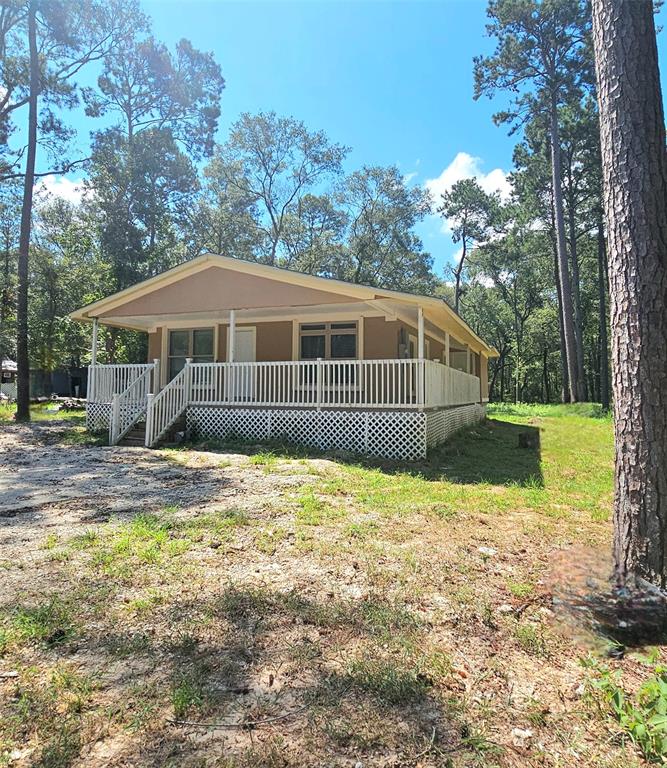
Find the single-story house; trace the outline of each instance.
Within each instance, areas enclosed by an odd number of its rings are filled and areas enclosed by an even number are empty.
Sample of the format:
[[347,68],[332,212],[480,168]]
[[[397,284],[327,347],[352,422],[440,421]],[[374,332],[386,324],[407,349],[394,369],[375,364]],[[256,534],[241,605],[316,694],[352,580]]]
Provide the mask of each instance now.
[[[90,430],[109,429],[111,444],[130,436],[150,447],[159,443],[180,423],[191,435],[220,438],[284,439],[317,447],[342,449],[383,457],[417,459],[457,429],[483,419],[488,398],[488,359],[497,355],[442,299],[355,284],[208,253],[71,313],[74,320],[93,323],[92,363],[89,371],[87,421]],[[97,340],[99,324],[147,332],[149,361],[138,365],[99,365]]]

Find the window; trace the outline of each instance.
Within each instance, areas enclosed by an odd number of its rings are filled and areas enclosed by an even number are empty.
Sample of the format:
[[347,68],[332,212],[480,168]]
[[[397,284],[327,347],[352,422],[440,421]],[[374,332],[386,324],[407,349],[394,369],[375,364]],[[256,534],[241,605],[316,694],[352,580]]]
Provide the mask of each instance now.
[[[418,356],[418,338],[410,333],[409,338],[409,352],[408,357],[415,360]],[[430,340],[427,338],[425,338],[425,359],[430,359]]]
[[169,332],[168,364],[169,380],[173,379],[184,367],[186,358],[190,357],[195,362],[214,362],[214,333],[212,328],[207,329],[185,330],[173,330]]
[[300,325],[300,358],[305,361],[319,358],[326,359],[357,359],[357,322],[347,322],[345,323],[324,323],[304,324]]

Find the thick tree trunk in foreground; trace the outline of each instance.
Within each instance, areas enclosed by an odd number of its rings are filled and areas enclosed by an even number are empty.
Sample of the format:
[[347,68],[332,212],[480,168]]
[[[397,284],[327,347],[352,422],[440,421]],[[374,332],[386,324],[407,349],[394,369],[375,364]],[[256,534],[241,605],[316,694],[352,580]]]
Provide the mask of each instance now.
[[667,165],[664,118],[660,86],[652,0],[593,0],[593,26],[599,98],[605,210],[608,248],[616,457],[614,514],[614,554],[618,581],[637,575],[664,588],[667,584]]
[[17,317],[17,420],[27,422],[30,418],[29,360],[28,339],[28,300],[29,254],[31,231],[31,222],[37,136],[37,100],[39,88],[39,65],[36,38],[36,5],[33,1],[28,8],[28,37],[30,56],[30,79],[27,153],[20,230],[18,266]]

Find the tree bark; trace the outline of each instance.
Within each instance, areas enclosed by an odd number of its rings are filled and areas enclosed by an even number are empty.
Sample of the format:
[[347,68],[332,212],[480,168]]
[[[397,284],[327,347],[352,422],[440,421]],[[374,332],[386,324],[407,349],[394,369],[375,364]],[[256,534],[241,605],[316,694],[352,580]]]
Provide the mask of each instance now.
[[570,201],[568,208],[568,223],[570,246],[570,253],[572,269],[572,278],[571,282],[573,301],[576,354],[578,376],[582,384],[581,399],[586,400],[588,396],[586,389],[584,354],[583,329],[584,327],[580,285],[579,256],[577,246],[575,211],[574,201]]
[[569,381],[564,331],[562,304],[562,293],[560,283],[558,265],[558,258],[554,237],[553,246],[554,268],[554,275],[557,292],[559,319],[559,334],[561,367],[561,403],[569,402]]
[[621,583],[638,576],[664,588],[667,584],[667,165],[664,116],[659,75],[652,0],[593,0],[593,28],[600,114],[604,199],[608,246],[616,457],[614,515],[614,554],[617,579]]
[[566,245],[561,170],[561,153],[557,109],[555,102],[551,108],[549,133],[550,139],[553,200],[555,224],[556,248],[561,299],[563,329],[569,388],[569,401],[574,402],[584,399],[583,388],[577,371],[576,348],[574,325],[574,315]]
[[545,404],[551,402],[551,397],[549,381],[548,366],[548,351],[547,347],[544,347],[543,352],[543,401]]
[[600,212],[597,235],[598,245],[598,281],[599,303],[599,387],[600,401],[603,409],[608,410],[610,406],[609,385],[609,363],[606,296],[608,275],[607,274],[606,249],[602,217],[602,212]]
[[17,405],[16,420],[21,421],[30,421],[30,374],[28,340],[28,289],[32,207],[37,139],[39,75],[39,66],[36,35],[36,4],[34,0],[28,7],[28,39],[30,59],[29,107],[28,122],[28,141],[20,229],[18,263],[17,318]]
[[455,310],[457,314],[460,312],[460,301],[462,293],[462,289],[461,285],[463,269],[467,254],[466,239],[465,231],[462,237],[462,254],[457,266],[453,271],[455,279]]

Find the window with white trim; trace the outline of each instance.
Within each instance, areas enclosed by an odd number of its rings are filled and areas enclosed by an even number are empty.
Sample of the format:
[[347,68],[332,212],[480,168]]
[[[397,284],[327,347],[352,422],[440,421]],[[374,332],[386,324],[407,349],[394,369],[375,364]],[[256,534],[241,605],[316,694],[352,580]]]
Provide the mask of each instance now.
[[357,334],[358,330],[356,322],[333,322],[331,323],[313,323],[301,324],[299,330],[299,348],[301,360],[327,359],[334,360],[357,359]]
[[173,330],[169,331],[168,355],[168,368],[169,380],[173,379],[184,367],[186,358],[192,358],[194,362],[214,362],[214,331],[211,327],[202,329],[185,329]]

